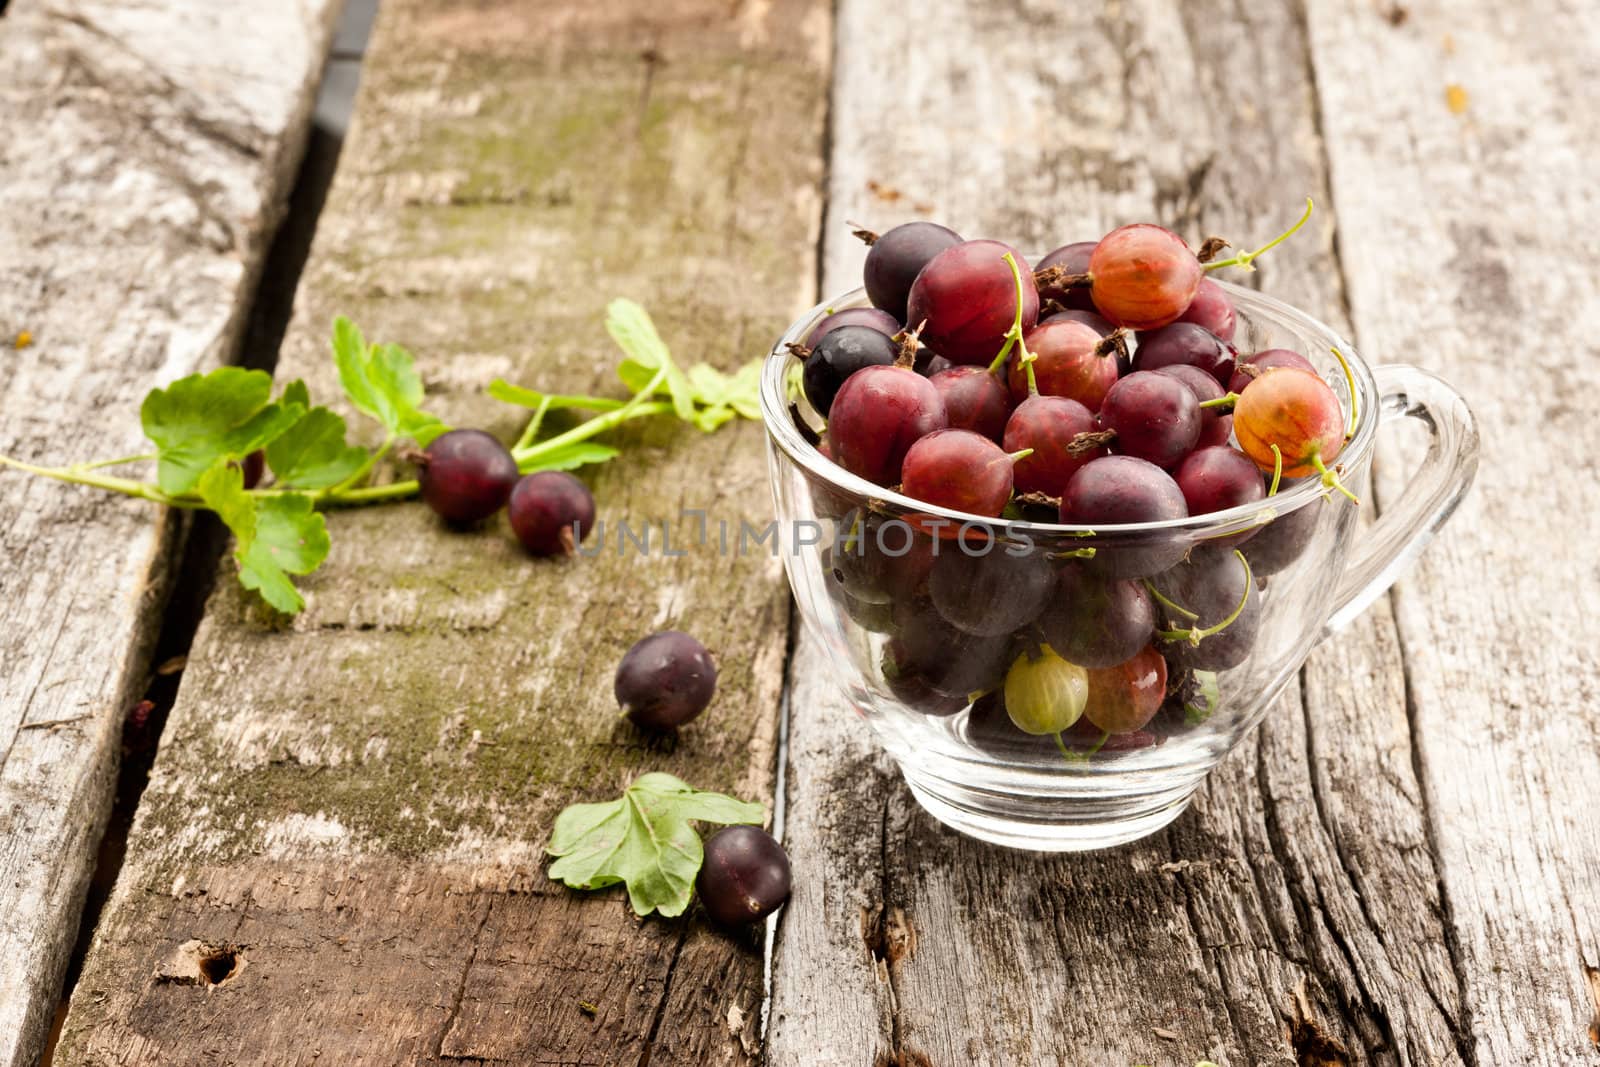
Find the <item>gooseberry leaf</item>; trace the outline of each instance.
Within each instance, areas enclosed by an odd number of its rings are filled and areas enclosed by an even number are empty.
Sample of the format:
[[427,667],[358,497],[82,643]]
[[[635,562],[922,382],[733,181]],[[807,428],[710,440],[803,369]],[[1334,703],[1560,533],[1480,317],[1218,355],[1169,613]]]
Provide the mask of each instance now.
[[618,375],[633,393],[646,389],[658,373],[664,372],[661,385],[654,392],[665,392],[670,398],[677,416],[684,421],[693,421],[695,392],[688,378],[674,362],[666,345],[659,335],[649,314],[637,302],[619,297],[608,304],[606,329],[628,358],[618,368]]
[[183,494],[195,490],[201,478],[219,459],[238,460],[263,447],[288,430],[303,416],[307,407],[296,399],[270,402],[271,376],[262,371],[225,366],[204,375],[191,375],[148,393],[141,407],[141,422],[145,435],[158,446],[158,485],[169,494]]
[[[305,401],[306,413],[288,430],[266,447],[266,459],[280,486],[304,489],[322,489],[337,485],[355,473],[366,461],[369,454],[366,449],[346,443],[346,423],[342,417],[325,407],[312,407]],[[285,387],[282,399],[286,401],[308,395],[304,383],[298,380]]]
[[391,344],[368,344],[357,326],[342,316],[334,320],[333,353],[342,388],[354,407],[382,424],[391,436],[411,438],[424,447],[448,428],[442,421],[419,408],[424,398],[424,389],[410,353],[400,346]]
[[619,449],[589,441],[576,441],[540,455],[534,460],[521,468],[523,473],[550,470],[566,471],[607,462],[622,454]]
[[1186,724],[1191,725],[1198,725],[1205,722],[1220,706],[1220,691],[1216,673],[1202,670],[1195,670],[1193,674],[1197,687],[1195,695],[1197,699],[1186,702],[1184,706]]
[[618,409],[626,404],[626,400],[594,396],[549,394],[496,379],[488,388],[487,392],[492,397],[501,401],[532,409],[543,406],[548,410],[578,408],[599,411],[609,411]]
[[244,490],[242,470],[226,461],[218,461],[201,476],[197,486],[203,500],[226,524],[235,537],[234,555],[243,587],[258,591],[271,606],[289,615],[303,610],[304,601],[288,575],[311,573],[326,557],[330,544],[323,516],[315,511],[310,497],[297,493],[258,497]]
[[691,899],[694,883],[704,857],[702,842],[690,820],[722,824],[760,824],[764,818],[763,805],[743,802],[721,794],[698,791],[672,775],[656,772],[639,776],[616,801],[572,804],[558,815],[547,850],[556,860],[549,869],[549,877],[576,889],[600,889],[620,883],[625,884],[633,911],[642,917],[656,911],[667,918],[684,913]]

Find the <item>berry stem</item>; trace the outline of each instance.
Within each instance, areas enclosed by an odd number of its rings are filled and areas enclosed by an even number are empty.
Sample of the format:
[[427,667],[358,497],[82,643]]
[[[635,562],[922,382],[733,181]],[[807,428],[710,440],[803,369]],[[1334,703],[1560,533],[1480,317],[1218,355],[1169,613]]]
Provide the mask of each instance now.
[[1231,258],[1204,264],[1204,270],[1209,271],[1228,266],[1237,266],[1244,269],[1253,269],[1252,261],[1285,241],[1296,233],[1310,218],[1314,209],[1313,200],[1308,196],[1304,214],[1293,226],[1265,245],[1251,252],[1242,252]]
[[[1027,361],[1030,357],[1022,336],[1022,324],[1024,296],[1021,272],[1013,253],[1007,252],[1003,257],[1013,275],[1015,291],[1015,308],[1013,324],[1006,334],[1004,346],[989,367],[993,371],[1003,366],[1014,344],[1019,346],[1022,360]],[[1030,392],[1036,393],[1031,368],[1029,372]]]
[[1233,406],[1238,400],[1240,393],[1229,392],[1223,396],[1200,402],[1198,405],[1201,409],[1224,408],[1231,410]]
[[1228,616],[1213,626],[1202,629],[1189,628],[1178,630],[1157,630],[1158,636],[1167,641],[1186,641],[1192,646],[1198,646],[1203,638],[1222,632],[1240,616],[1249,600],[1253,585],[1253,577],[1248,560],[1237,548],[1234,553],[1244,567],[1245,575],[1245,590],[1240,602]]
[[369,477],[373,469],[390,450],[396,438],[390,433],[380,447],[368,455],[365,461],[350,475],[340,482],[317,493],[312,498],[314,503],[338,497]]
[[0,455],[0,464],[33,474],[64,482],[97,488],[172,506],[191,508],[205,507],[197,496],[187,495],[179,496],[167,493],[151,483],[105,475],[90,473],[95,464],[60,468],[43,467]]
[[1155,600],[1166,608],[1187,618],[1192,621],[1198,621],[1198,614],[1183,607],[1160,592],[1150,580],[1146,579],[1142,582],[1147,590]]
[[536,439],[544,418],[550,407],[553,398],[547,396],[543,397],[526,427],[513,448],[513,452],[531,447]]
[[1274,496],[1279,490],[1283,467],[1283,461],[1281,449],[1277,444],[1270,444],[1270,448],[1274,455],[1274,468],[1273,477],[1267,495],[1269,497]]
[[1357,423],[1357,414],[1358,396],[1352,370],[1347,360],[1336,346],[1332,346],[1330,350],[1340,364],[1347,382],[1351,400],[1351,410],[1345,440],[1350,440],[1354,435]]
[[1360,500],[1356,495],[1343,485],[1338,476],[1337,472],[1326,467],[1319,454],[1313,453],[1310,459],[1311,465],[1321,474],[1321,481],[1324,486],[1336,489],[1350,500],[1352,504],[1359,506]]
[[80,471],[90,471],[103,468],[155,460],[159,458],[155,452],[145,454],[129,456],[76,465],[72,469]]

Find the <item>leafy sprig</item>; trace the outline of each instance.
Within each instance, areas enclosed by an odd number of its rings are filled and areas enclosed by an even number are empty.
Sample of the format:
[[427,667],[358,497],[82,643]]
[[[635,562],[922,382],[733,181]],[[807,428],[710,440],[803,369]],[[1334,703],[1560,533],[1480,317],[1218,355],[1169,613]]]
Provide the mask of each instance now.
[[[314,405],[304,381],[290,381],[275,399],[269,374],[231,366],[185,377],[148,393],[141,407],[141,425],[155,452],[51,468],[0,456],[0,466],[178,507],[215,512],[233,533],[241,583],[281,612],[294,614],[305,606],[290,577],[312,573],[326,558],[330,541],[321,509],[400,500],[418,493],[415,479],[371,485],[372,474],[396,446],[408,440],[423,448],[450,427],[425,408],[425,390],[411,353],[396,344],[368,342],[356,324],[340,316],[334,323],[331,350],[341,387],[351,407],[383,428],[382,440],[372,449],[350,441],[345,418],[327,407]],[[704,363],[680,369],[643,307],[621,298],[609,305],[606,327],[625,355],[616,373],[631,395],[626,398],[549,394],[497,379],[487,391],[498,400],[534,411],[512,451],[521,472],[574,469],[617,459],[620,449],[593,439],[633,419],[670,413],[708,433],[736,418],[758,419],[759,362],[753,361],[729,376]],[[553,410],[588,410],[594,416],[552,436],[544,436],[544,417]],[[271,481],[260,487],[245,487],[242,465],[255,452],[262,452]],[[147,481],[106,474],[106,468],[154,462],[156,478]]]
[[657,911],[666,918],[683,914],[690,902],[695,880],[704,859],[703,843],[690,821],[724,824],[761,824],[765,813],[762,805],[695,789],[672,775],[657,772],[640,776],[613,802],[571,804],[558,815],[546,852],[557,858],[548,871],[549,877],[572,888],[590,890],[625,884],[633,911],[641,917]]

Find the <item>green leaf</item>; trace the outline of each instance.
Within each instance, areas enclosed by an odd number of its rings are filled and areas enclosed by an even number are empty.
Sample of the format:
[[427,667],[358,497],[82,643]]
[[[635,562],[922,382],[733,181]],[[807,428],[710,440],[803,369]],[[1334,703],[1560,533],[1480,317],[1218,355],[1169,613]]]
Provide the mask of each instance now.
[[334,321],[333,352],[342,388],[354,407],[379,422],[393,436],[411,438],[424,447],[447,428],[439,419],[420,410],[424,390],[410,353],[399,346],[390,344],[369,345],[359,329],[347,319],[340,317]]
[[572,470],[584,466],[608,462],[621,454],[618,449],[590,441],[576,441],[539,455],[531,462],[521,468],[523,473],[547,470]]
[[731,379],[728,402],[741,417],[758,421],[761,417],[759,396],[760,392],[761,361],[753,360],[741,366]]
[[694,417],[693,422],[698,428],[707,433],[713,432],[722,425],[736,417],[736,412],[731,407],[723,406],[701,408]]
[[177,380],[164,389],[151,390],[141,406],[141,421],[146,436],[158,446],[158,483],[163,490],[174,495],[194,491],[201,477],[220,459],[237,460],[266,445],[290,428],[304,413],[305,407],[296,401],[270,402],[271,378],[266,372],[226,366],[205,375],[194,375]]
[[233,534],[238,545],[247,545],[253,542],[256,534],[255,504],[253,498],[243,489],[243,474],[240,468],[220,461],[203,473],[198,482],[198,491],[209,508],[214,511]]
[[764,817],[764,807],[714,793],[699,792],[668,773],[650,773],[637,778],[618,800],[603,803],[570,805],[557,818],[547,852],[559,858],[549,867],[549,876],[577,889],[598,889],[624,882],[634,911],[641,917],[657,911],[666,918],[682,914],[690,902],[695,879],[704,858],[702,842],[689,820],[726,824],[760,824]]
[[280,486],[307,489],[321,489],[339,484],[360,469],[368,457],[368,450],[345,443],[346,425],[343,418],[326,408],[316,407],[307,411],[293,427],[270,444],[266,450],[266,459]]
[[1186,702],[1184,706],[1186,724],[1191,725],[1198,725],[1206,721],[1220,706],[1220,690],[1216,673],[1197,669],[1193,674],[1198,688],[1197,701]]
[[330,543],[323,516],[314,510],[311,498],[302,494],[286,494],[280,496],[259,498],[256,503],[256,538],[246,551],[235,551],[240,565],[240,581],[247,588],[259,590],[264,598],[278,610],[294,615],[304,607],[303,600],[288,578],[288,574],[305,575],[316,569],[327,556]]
[[574,408],[602,411],[615,410],[627,404],[626,400],[594,396],[547,394],[497,379],[487,389],[489,396],[502,401],[535,410],[548,400],[547,410],[569,409]]
[[[607,330],[628,358],[619,368],[619,375],[632,391],[637,393],[646,387],[657,372],[664,372],[665,391],[671,399],[677,416],[687,422],[693,419],[695,393],[687,377],[675,363],[645,309],[631,299],[619,298],[608,304]],[[649,372],[641,375],[640,367]]]
[[688,368],[687,378],[695,393],[695,399],[701,403],[715,406],[724,405],[729,397],[731,382],[730,378],[706,363],[698,363]]
[[304,602],[288,575],[310,573],[325,559],[330,545],[323,517],[314,510],[310,498],[299,493],[258,498],[244,490],[241,469],[225,461],[218,461],[198,479],[198,489],[207,506],[216,512],[235,537],[234,556],[240,567],[240,582],[248,589],[257,590],[270,605],[290,615],[302,610]]

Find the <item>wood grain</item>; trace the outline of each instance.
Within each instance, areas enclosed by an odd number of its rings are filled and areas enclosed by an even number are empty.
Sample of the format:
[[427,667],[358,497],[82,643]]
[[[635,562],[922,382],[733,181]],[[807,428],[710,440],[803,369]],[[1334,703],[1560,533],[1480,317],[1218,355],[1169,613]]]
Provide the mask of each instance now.
[[[285,4],[15,0],[0,33],[0,355],[0,453],[45,465],[97,460],[141,451],[138,405],[150,387],[236,357],[257,275],[294,179],[336,2]],[[0,470],[0,1066],[33,1065],[53,1012],[115,784],[124,716],[144,689],[182,528],[174,517],[147,504]]]
[[[1520,6],[1515,16],[1494,4],[1412,3],[1404,25],[1392,27],[1361,4],[1314,2],[1309,19],[1357,340],[1368,350],[1419,363],[1448,376],[1474,404],[1484,433],[1478,484],[1451,531],[1396,590],[1398,636],[1409,667],[1406,697],[1418,741],[1416,754],[1443,886],[1447,936],[1460,965],[1463,1055],[1481,1066],[1600,1062],[1600,1012],[1595,976],[1600,966],[1600,823],[1593,798],[1600,775],[1600,735],[1594,714],[1597,653],[1587,630],[1600,612],[1593,534],[1600,501],[1591,451],[1600,382],[1600,248],[1593,231],[1600,201],[1589,163],[1600,129],[1594,110],[1567,104],[1600,67],[1600,30],[1592,11],[1555,2]],[[1394,464],[1385,465],[1379,489],[1391,498],[1403,488]]]
[[[804,639],[794,665],[789,838],[823,887],[799,890],[780,930],[770,1049],[773,1064],[862,1063],[853,1049],[872,1048],[880,1063],[1145,1064],[1461,1063],[1461,1011],[1405,710],[1401,657],[1388,604],[1381,603],[1350,631],[1319,650],[1259,730],[1217,769],[1192,810],[1161,835],[1108,853],[1045,859],[958,839],[923,815],[829,688],[821,652]],[[862,252],[840,222],[847,217],[880,228],[916,214],[942,219],[968,235],[993,235],[1038,251],[1152,217],[1194,238],[1217,232],[1244,242],[1279,230],[1305,194],[1323,206],[1312,230],[1261,263],[1259,285],[1339,325],[1346,318],[1341,267],[1333,252],[1327,176],[1306,31],[1294,14],[1269,5],[1130,3],[1089,8],[1021,1],[978,8],[950,0],[922,13],[939,34],[926,40],[914,64],[872,27],[890,15],[886,4],[855,0],[840,5],[824,290],[854,286]],[[897,111],[942,117],[939,123],[891,122],[870,87],[894,82]],[[863,944],[858,914],[885,917]],[[840,848],[843,835],[866,836],[863,845]]]
[[[580,897],[545,881],[542,853],[554,815],[569,801],[609,798],[643,770],[670,770],[699,786],[770,801],[788,612],[778,564],[767,552],[719,554],[716,524],[769,515],[759,425],[744,423],[710,437],[664,419],[627,435],[625,459],[587,474],[610,530],[596,558],[551,562],[524,557],[501,519],[475,534],[445,531],[419,503],[330,515],[333,555],[305,587],[309,608],[288,626],[266,619],[227,580],[203,623],[130,843],[127,865],[92,947],[61,1045],[60,1064],[517,1062],[567,1064],[748,1064],[756,1044],[761,984],[760,940],[716,934],[697,922],[636,921],[618,891]],[[680,358],[730,367],[765,352],[785,324],[813,299],[830,18],[818,1],[642,3],[394,0],[381,8],[354,117],[283,352],[280,376],[306,375],[316,396],[336,391],[325,346],[332,315],[349,313],[373,336],[410,346],[445,419],[514,436],[521,420],[481,392],[497,375],[561,391],[615,390],[616,353],[602,327],[605,302],[624,293],[646,305]],[[701,634],[720,656],[721,686],[710,711],[675,741],[648,741],[617,717],[610,684],[615,662],[636,638],[671,625]],[[161,974],[194,974],[187,956],[228,951],[247,964],[220,984],[163,981]],[[617,521],[651,527],[652,552],[618,548]],[[711,544],[697,547],[687,507],[706,509]],[[663,524],[683,556],[663,552]]]

